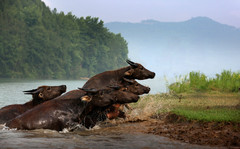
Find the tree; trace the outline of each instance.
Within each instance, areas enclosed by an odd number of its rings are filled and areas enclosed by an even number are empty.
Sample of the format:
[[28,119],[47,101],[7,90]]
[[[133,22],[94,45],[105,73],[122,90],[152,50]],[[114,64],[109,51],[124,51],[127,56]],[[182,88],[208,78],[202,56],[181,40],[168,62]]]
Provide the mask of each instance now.
[[128,54],[126,41],[122,38],[120,34],[114,34],[108,31],[108,29],[104,27],[104,22],[98,18],[93,18],[89,16],[85,18],[81,17],[79,18],[70,13],[57,12],[57,8],[51,11],[41,0],[1,0],[0,5],[0,77],[9,78],[30,78],[53,79],[78,79],[81,77],[89,77],[97,73],[111,69],[114,69],[123,66]]

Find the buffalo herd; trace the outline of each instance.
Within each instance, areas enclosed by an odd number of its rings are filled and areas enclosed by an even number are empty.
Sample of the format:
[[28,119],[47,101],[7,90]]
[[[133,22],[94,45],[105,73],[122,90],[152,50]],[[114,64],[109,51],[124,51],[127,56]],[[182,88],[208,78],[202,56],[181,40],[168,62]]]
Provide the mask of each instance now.
[[119,117],[125,118],[126,116],[120,107],[124,106],[128,103],[138,102],[140,95],[150,92],[150,88],[140,84],[134,79],[142,80],[155,77],[155,73],[148,70],[138,63],[127,60],[128,66],[116,70],[103,72],[92,77],[80,88],[68,92],[63,94],[66,90],[66,85],[56,86],[41,86],[36,89],[25,91],[23,93],[32,95],[32,100],[24,104],[9,105],[0,109],[0,123],[10,128],[14,128],[23,130],[44,129],[49,129],[61,131],[65,128],[72,130],[77,126],[81,125],[87,128],[91,128],[95,126],[97,122],[106,120],[107,119],[113,119]]

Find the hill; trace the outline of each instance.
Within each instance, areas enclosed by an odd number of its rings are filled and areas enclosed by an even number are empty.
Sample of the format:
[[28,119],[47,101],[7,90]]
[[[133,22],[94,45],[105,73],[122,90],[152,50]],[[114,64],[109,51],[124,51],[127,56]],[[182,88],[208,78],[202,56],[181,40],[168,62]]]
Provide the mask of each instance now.
[[78,79],[81,77],[89,77],[95,74],[106,70],[118,68],[124,65],[127,58],[128,49],[126,41],[122,38],[120,34],[115,34],[109,31],[102,25],[105,23],[97,18],[87,17],[85,18],[81,17],[79,18],[70,13],[66,14],[59,12],[55,9],[51,11],[41,0],[1,0],[0,5],[0,78],[27,78],[50,79]]
[[185,74],[191,71],[200,71],[211,75],[220,72],[224,69],[230,69],[234,71],[240,70],[239,66],[240,60],[237,55],[240,55],[240,29],[219,23],[207,17],[197,17],[186,21],[180,22],[161,22],[153,20],[146,20],[139,23],[113,22],[104,24],[111,31],[115,33],[120,33],[127,40],[129,49],[129,57],[133,60],[140,61],[150,68],[162,75],[172,76],[181,74]]

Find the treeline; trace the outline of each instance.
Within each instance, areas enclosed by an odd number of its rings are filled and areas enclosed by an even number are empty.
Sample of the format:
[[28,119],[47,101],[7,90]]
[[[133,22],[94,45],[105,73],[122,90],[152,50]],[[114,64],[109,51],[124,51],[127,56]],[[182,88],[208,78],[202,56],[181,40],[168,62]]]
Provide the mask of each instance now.
[[192,92],[239,92],[240,84],[240,72],[232,72],[229,70],[225,70],[220,73],[222,74],[216,74],[216,77],[212,78],[208,78],[205,74],[198,72],[190,72],[189,75],[187,75],[183,77],[179,77],[177,82],[172,84],[168,86],[171,92],[172,91],[173,91],[177,93]]
[[53,79],[77,79],[81,77],[88,77],[103,71],[118,68],[124,65],[127,58],[128,49],[126,41],[122,38],[120,34],[114,34],[104,27],[104,22],[96,18],[89,17],[83,18],[84,17],[79,18],[70,13],[66,14],[59,12],[55,9],[51,11],[41,0],[1,0],[0,3],[0,78],[30,78]]

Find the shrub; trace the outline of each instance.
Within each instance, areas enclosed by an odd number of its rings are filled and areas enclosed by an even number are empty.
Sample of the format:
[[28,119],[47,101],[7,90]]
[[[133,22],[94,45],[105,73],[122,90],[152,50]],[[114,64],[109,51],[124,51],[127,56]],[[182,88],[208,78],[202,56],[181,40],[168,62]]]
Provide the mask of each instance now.
[[205,74],[198,72],[191,72],[183,77],[182,76],[178,77],[178,80],[174,83],[170,85],[168,85],[169,90],[177,93],[190,92],[204,92],[209,91],[228,92],[237,92],[239,91],[240,83],[240,72],[232,72],[229,70],[225,70],[220,74],[216,74],[216,77],[212,78],[208,78]]

